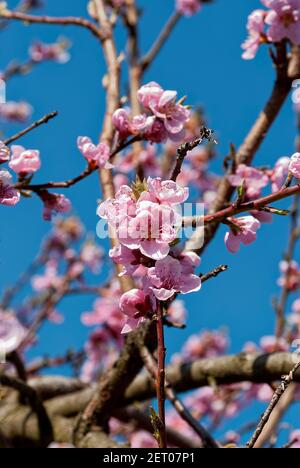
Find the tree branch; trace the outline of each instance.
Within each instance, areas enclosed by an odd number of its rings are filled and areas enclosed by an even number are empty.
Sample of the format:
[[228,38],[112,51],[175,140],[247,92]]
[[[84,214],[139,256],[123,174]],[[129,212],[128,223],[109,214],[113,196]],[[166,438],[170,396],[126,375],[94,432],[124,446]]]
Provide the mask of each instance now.
[[84,18],[74,17],[62,17],[39,16],[31,15],[19,12],[8,11],[0,13],[0,17],[9,20],[15,20],[20,21],[25,23],[36,24],[60,25],[65,26],[78,26],[87,29],[96,37],[102,42],[106,36],[95,24],[88,20]]
[[281,383],[277,388],[268,407],[264,413],[253,435],[247,445],[248,448],[254,448],[257,440],[261,434],[270,417],[272,413],[279,401],[282,396],[288,387],[294,380],[294,376],[297,371],[300,367],[300,362],[298,362],[293,368],[287,376],[283,377]]

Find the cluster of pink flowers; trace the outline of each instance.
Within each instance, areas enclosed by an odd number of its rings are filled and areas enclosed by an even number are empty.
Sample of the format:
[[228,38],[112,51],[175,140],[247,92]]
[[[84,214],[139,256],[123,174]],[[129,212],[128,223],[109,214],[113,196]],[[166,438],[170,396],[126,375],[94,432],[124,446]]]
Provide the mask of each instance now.
[[[0,164],[6,162],[10,168],[17,174],[20,180],[21,180],[29,176],[30,177],[41,167],[40,154],[38,150],[26,149],[22,146],[16,145],[11,146],[11,151],[0,141]],[[38,194],[44,204],[43,218],[46,220],[51,220],[53,213],[66,213],[70,211],[71,207],[71,202],[63,194],[50,193],[45,190],[38,192]],[[15,188],[12,176],[7,170],[0,170],[0,205],[9,206],[15,206],[20,200],[20,192]]]
[[27,102],[23,101],[19,102],[9,101],[0,105],[0,119],[10,122],[15,122],[22,123],[26,122],[31,115],[33,110],[31,106]]
[[78,137],[77,144],[78,148],[84,157],[88,162],[92,166],[102,168],[109,169],[113,167],[109,162],[110,154],[110,148],[106,143],[102,142],[95,146],[92,141],[89,137]]
[[190,336],[184,345],[180,353],[173,356],[172,361],[178,363],[183,362],[187,363],[193,361],[197,359],[208,358],[219,356],[225,353],[229,346],[229,339],[226,331],[222,330],[212,331],[206,330],[198,334],[194,334]]
[[201,6],[201,0],[176,0],[176,8],[178,12],[187,16],[190,16],[196,13],[200,10]]
[[246,166],[245,164],[241,164],[236,168],[235,174],[228,176],[228,179],[232,186],[239,187],[245,184],[246,194],[247,198],[251,199],[259,197],[261,193],[262,189],[268,185],[269,181],[268,175],[262,171],[250,166]]
[[32,61],[36,62],[49,61],[55,61],[59,63],[64,64],[68,62],[70,58],[70,53],[69,55],[68,49],[69,45],[67,41],[63,39],[59,39],[56,43],[51,44],[47,44],[40,42],[36,42],[30,47],[29,52],[30,57]]
[[291,157],[291,158],[289,166],[289,171],[295,178],[300,179],[300,153],[298,152]]
[[132,116],[130,110],[121,108],[116,111],[113,116],[113,122],[115,127],[119,133],[120,139],[125,139],[132,135],[140,135],[147,140],[158,143],[165,141],[169,138],[178,141],[183,139],[184,135],[184,127],[190,116],[190,112],[186,107],[182,105],[181,101],[177,101],[177,92],[168,90],[166,91],[158,84],[154,82],[150,82],[139,89],[138,94],[138,100],[146,112],[136,116]]
[[40,169],[41,165],[40,154],[38,150],[30,150],[32,149],[27,150],[21,146],[13,145],[11,148],[11,158],[8,165],[15,173],[22,177],[33,173]]
[[245,51],[242,58],[249,59],[254,58],[258,49],[260,44],[266,42],[279,42],[283,39],[288,39],[292,44],[299,45],[300,43],[300,0],[261,0],[262,4],[270,10],[256,10],[252,12],[248,19],[247,29],[249,33],[249,37],[242,46]]
[[[272,170],[261,170],[241,164],[236,168],[235,173],[228,176],[229,181],[233,187],[244,187],[245,191],[244,200],[252,200],[258,198],[261,194],[262,190],[271,182],[272,192],[278,192],[282,187],[289,173],[296,178],[300,180],[300,153],[296,153],[289,157],[281,157],[276,163]],[[236,253],[239,249],[241,243],[248,245],[256,240],[256,234],[261,222],[270,222],[272,219],[272,214],[260,211],[252,211],[250,215],[237,218],[233,218],[229,219],[230,231],[225,234],[225,242],[226,246],[231,253]]]
[[124,334],[139,325],[156,307],[156,300],[166,301],[178,293],[186,293],[199,290],[201,286],[201,280],[194,272],[200,262],[199,256],[191,252],[181,253],[172,248],[171,244],[176,240],[181,224],[181,217],[177,211],[177,206],[184,202],[188,197],[189,193],[187,189],[170,180],[163,181],[159,178],[153,179],[149,178],[139,185],[134,184],[132,188],[128,186],[122,186],[116,194],[115,198],[106,200],[98,207],[98,215],[107,220],[109,225],[114,231],[120,243],[118,247],[111,250],[110,255],[114,262],[123,266],[125,274],[142,276],[142,288],[129,291],[122,296],[120,302],[120,307],[122,311],[128,318],[126,326],[123,330]]
[[282,276],[278,279],[278,285],[286,289],[291,292],[296,291],[300,288],[300,267],[294,259],[290,262],[283,260],[279,265]]

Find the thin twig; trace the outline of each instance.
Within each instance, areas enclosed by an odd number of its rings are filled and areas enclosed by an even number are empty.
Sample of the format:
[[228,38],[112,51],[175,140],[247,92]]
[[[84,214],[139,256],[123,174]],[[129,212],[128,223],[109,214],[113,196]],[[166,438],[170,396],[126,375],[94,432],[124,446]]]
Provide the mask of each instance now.
[[209,280],[209,279],[217,277],[219,274],[227,270],[229,266],[225,265],[219,265],[221,266],[217,267],[211,271],[206,274],[202,275],[200,275],[201,281],[203,283]]
[[50,120],[54,118],[58,115],[58,111],[55,111],[50,113],[45,115],[45,116],[38,120],[28,127],[9,138],[4,141],[4,145],[8,145],[24,136],[25,135],[35,129],[44,124],[47,124]]
[[207,224],[209,223],[220,222],[225,220],[237,214],[238,214],[254,210],[260,210],[264,207],[273,203],[284,199],[294,195],[300,193],[300,184],[298,184],[283,190],[274,193],[256,200],[243,203],[238,206],[234,203],[232,203],[226,208],[217,212],[203,216],[189,217],[183,218],[183,226],[191,226],[196,227],[203,222]]
[[170,177],[170,180],[176,181],[177,178],[181,171],[182,165],[187,154],[202,143],[204,139],[211,141],[213,131],[203,126],[200,131],[200,137],[193,141],[184,143],[178,148],[177,152],[177,156],[174,168]]
[[157,350],[158,354],[157,379],[157,390],[158,410],[158,414],[160,419],[161,425],[160,429],[159,446],[161,448],[166,448],[167,446],[166,434],[165,411],[165,359],[166,353],[164,337],[163,313],[163,309],[160,303],[158,303],[157,310]]
[[164,45],[182,16],[179,12],[175,11],[172,15],[167,22],[160,33],[158,37],[149,51],[141,60],[141,68],[144,73],[146,70],[156,57]]
[[67,26],[78,26],[90,30],[90,32],[102,42],[105,37],[105,33],[98,28],[95,24],[88,20],[84,18],[76,17],[58,17],[42,16],[38,16],[26,14],[19,12],[14,12],[9,11],[0,13],[0,17],[9,20],[15,20],[20,21],[25,23],[38,24],[58,25]]
[[295,372],[300,368],[300,362],[298,362],[287,376],[283,376],[281,384],[277,388],[274,394],[268,407],[264,413],[253,435],[247,445],[248,448],[254,448],[255,444],[257,440],[261,434],[271,415],[274,409],[278,403],[280,399],[288,387],[293,381]]

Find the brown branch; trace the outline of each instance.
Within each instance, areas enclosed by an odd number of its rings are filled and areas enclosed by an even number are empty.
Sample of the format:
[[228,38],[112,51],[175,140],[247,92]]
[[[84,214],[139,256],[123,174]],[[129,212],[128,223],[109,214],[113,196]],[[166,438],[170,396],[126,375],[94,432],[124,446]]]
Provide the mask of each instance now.
[[247,445],[248,448],[254,448],[255,444],[262,432],[278,402],[288,387],[294,380],[294,376],[296,372],[300,367],[300,362],[298,362],[293,368],[288,375],[282,378],[282,382],[277,388],[268,407],[264,413],[253,435]]
[[0,373],[0,384],[6,387],[12,388],[16,390],[20,393],[21,397],[27,400],[33,412],[36,414],[38,422],[39,430],[40,443],[44,448],[48,446],[51,441],[53,441],[53,430],[51,421],[38,395],[34,389],[26,384],[21,380],[12,377],[2,373]]
[[209,280],[209,279],[217,277],[219,274],[227,270],[229,266],[225,265],[219,265],[221,266],[217,267],[211,271],[206,274],[200,275],[201,281],[203,283]]
[[50,120],[54,118],[58,115],[58,111],[55,111],[50,113],[45,115],[45,116],[38,120],[28,127],[9,138],[4,141],[4,145],[8,145],[15,141],[19,139],[23,136],[35,129],[44,124],[47,124]]
[[46,24],[50,25],[73,26],[78,26],[87,29],[96,37],[102,42],[105,38],[105,34],[93,23],[85,18],[73,17],[62,17],[38,16],[26,14],[19,12],[6,11],[0,14],[0,18],[4,18],[7,20],[15,20],[31,24]]
[[[21,189],[37,192],[44,190],[58,188],[69,188],[73,186],[79,182],[83,180],[98,170],[98,167],[92,166],[87,166],[83,172],[77,176],[71,179],[65,181],[55,182],[50,182],[38,184],[31,184],[27,185],[23,183],[14,185],[16,189],[23,190]],[[140,136],[135,136],[127,141],[122,143],[112,152],[110,156],[110,161],[120,152],[140,139]]]
[[181,18],[182,15],[178,11],[174,12],[165,25],[154,43],[151,48],[141,60],[141,68],[144,73],[159,53],[171,34]]
[[[284,415],[294,401],[295,393],[297,386],[294,382],[287,389],[281,398],[277,405],[272,412],[269,419],[264,428],[262,432],[258,438],[255,444],[255,448],[260,448],[264,446],[268,441],[273,439],[276,434],[278,426]],[[253,430],[255,430],[256,426],[255,424]]]
[[[166,379],[172,386],[176,392],[183,392],[210,385],[212,380],[218,385],[229,384],[247,381],[259,383],[270,383],[280,379],[282,375],[289,373],[293,367],[295,355],[291,353],[274,353],[270,354],[246,353],[239,354],[214,358],[199,359],[191,363],[183,364],[172,364],[167,367],[166,372]],[[156,390],[149,376],[139,375],[126,390],[124,400],[119,399],[119,405],[127,405],[137,401],[146,401],[156,396]],[[294,374],[295,381],[300,382],[300,373],[299,371]]]
[[202,143],[205,138],[210,142],[213,131],[203,126],[200,131],[200,137],[193,141],[187,142],[181,145],[177,150],[177,156],[175,164],[171,175],[169,179],[175,181],[180,174],[182,165],[187,154],[198,146]]
[[300,184],[298,184],[293,186],[258,199],[253,201],[242,203],[238,205],[235,203],[230,204],[230,206],[212,214],[207,215],[198,217],[189,217],[183,218],[183,226],[191,226],[195,227],[203,222],[207,224],[219,222],[223,221],[235,215],[254,210],[260,210],[270,204],[300,193]]

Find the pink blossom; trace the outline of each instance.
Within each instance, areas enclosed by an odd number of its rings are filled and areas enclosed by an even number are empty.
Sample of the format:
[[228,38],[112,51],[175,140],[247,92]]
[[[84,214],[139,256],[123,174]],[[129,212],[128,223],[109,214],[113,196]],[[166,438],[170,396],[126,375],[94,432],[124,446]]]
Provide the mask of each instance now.
[[7,313],[0,311],[0,362],[3,355],[7,354],[17,349],[20,344],[26,336],[26,331],[17,318],[11,313]]
[[127,185],[129,184],[129,180],[127,176],[124,174],[119,173],[119,174],[114,175],[114,178],[113,178],[115,190],[117,192],[123,185]]
[[23,146],[13,145],[12,148],[12,152],[11,159],[9,163],[9,167],[16,173],[21,175],[21,176],[34,173],[41,168],[40,154],[38,150],[26,150]]
[[177,205],[183,203],[188,199],[189,195],[189,190],[187,187],[183,187],[171,180],[167,180],[163,181],[159,178],[148,178],[147,182],[148,190],[150,195],[155,197],[155,201],[156,201],[162,204]]
[[195,269],[200,263],[200,258],[195,253],[190,252],[182,254],[180,258],[176,259],[170,256],[156,262],[155,267],[149,268],[148,275],[151,285],[150,287],[157,299],[164,301],[169,299],[176,293],[186,294],[190,292],[199,291],[201,287],[201,281],[200,277],[194,274]]
[[178,299],[174,301],[173,301],[169,307],[167,311],[168,315],[168,317],[171,321],[172,322],[177,324],[182,325],[186,322],[187,312],[183,301]]
[[241,186],[245,183],[246,192],[246,196],[250,199],[257,198],[260,194],[262,189],[267,186],[269,181],[268,176],[261,171],[253,167],[248,166],[244,164],[240,164],[237,168],[235,174],[228,176],[228,179],[232,186],[237,187]]
[[200,10],[201,6],[201,0],[176,0],[176,7],[178,12],[187,16],[190,16],[196,13]]
[[288,261],[284,260],[280,262],[279,267],[282,274],[282,275],[278,280],[278,285],[282,287],[287,288],[288,291],[296,291],[300,286],[300,268],[298,264],[295,260],[290,261],[292,262],[286,262]]
[[[100,207],[99,215],[104,208],[104,216],[106,211],[109,224],[117,229],[119,241],[131,250],[139,250],[145,256],[155,259],[163,258],[168,254],[170,249],[169,244],[176,239],[177,231],[180,220],[179,217],[171,207],[148,201],[143,201],[141,197],[137,204],[132,197],[132,193],[128,187],[127,195],[124,192],[126,188],[121,188],[121,192],[117,193],[115,201],[108,201]],[[122,191],[125,194],[121,195]]]
[[117,246],[110,250],[109,255],[113,260],[115,264],[123,266],[123,270],[120,274],[120,276],[126,275],[134,275],[138,269],[139,271],[144,262],[146,265],[147,258],[142,256],[140,250],[133,250],[128,248],[121,244]]
[[120,309],[119,305],[121,294],[119,280],[113,280],[108,287],[102,289],[102,297],[98,299],[94,302],[92,311],[83,313],[81,316],[82,323],[87,326],[102,325],[107,329],[109,329],[111,334],[119,340],[119,336],[125,321],[124,316]]
[[264,29],[265,25],[264,21],[266,12],[262,10],[255,10],[248,16],[247,28],[249,35],[247,39],[242,45],[242,47],[245,51],[242,56],[245,59],[253,59],[255,56],[260,45],[264,40]]
[[16,122],[23,123],[29,118],[32,113],[32,107],[26,102],[23,101],[19,102],[9,101],[3,104],[0,104],[0,118],[6,120],[10,122]]
[[130,110],[121,108],[115,111],[112,118],[113,123],[115,127],[118,131],[121,139],[125,139],[132,134],[132,128]]
[[98,246],[93,242],[89,241],[84,244],[80,256],[82,262],[83,262],[84,266],[88,267],[93,273],[99,273],[103,260],[104,256],[104,252],[103,249]]
[[[144,135],[145,139],[153,143],[162,143],[166,141],[168,137],[169,136],[164,124],[163,121],[157,119],[153,116],[147,118],[146,123],[144,130]],[[181,134],[179,134],[180,139],[181,138]],[[173,135],[173,140],[175,137],[175,135]]]
[[159,177],[161,173],[161,169],[158,158],[156,153],[156,149],[155,145],[148,144],[140,153],[139,156],[139,163],[142,165],[145,176],[146,177],[152,176],[153,177]]
[[142,86],[138,92],[138,98],[141,103],[146,109],[151,111],[159,120],[163,122],[170,138],[179,134],[183,131],[185,123],[187,122],[190,116],[190,111],[179,103],[177,101],[177,91],[164,91],[156,82],[151,82],[146,85]]
[[233,219],[235,225],[238,227],[232,228],[225,236],[225,244],[228,250],[232,253],[238,252],[241,242],[245,245],[249,245],[256,240],[256,232],[260,227],[260,222],[252,216],[247,216],[243,217]]
[[90,138],[86,137],[78,137],[77,144],[79,149],[87,161],[91,164],[95,165],[100,168],[104,168],[109,169],[113,167],[109,162],[110,154],[110,150],[109,146],[105,143],[99,143],[97,146],[93,144]]
[[143,430],[142,430],[135,432],[131,435],[130,440],[131,448],[135,448],[139,449],[144,448],[157,448],[157,443],[153,436],[148,432]]
[[68,45],[67,41],[63,40],[59,40],[58,42],[51,44],[45,44],[41,42],[36,42],[31,46],[29,50],[29,54],[31,58],[34,62],[40,62],[48,60],[57,62],[63,64],[68,62],[70,58],[70,55],[67,50],[68,49]]
[[257,398],[259,401],[269,403],[271,400],[274,392],[273,391],[269,385],[265,384],[264,385],[260,385],[257,390]]
[[300,314],[300,298],[294,301],[292,305],[292,309],[293,313],[298,314]]
[[215,357],[224,354],[229,345],[229,340],[227,335],[223,330],[217,331],[204,331],[198,334],[194,334],[189,337],[184,346],[182,350],[181,354],[185,363],[196,359],[203,358]]
[[238,444],[241,438],[240,434],[234,431],[227,431],[225,435],[226,443],[229,444]]
[[272,172],[271,173],[272,191],[273,193],[279,191],[282,187],[285,181],[289,171],[290,158],[286,157],[281,157],[276,163],[274,168]]
[[181,224],[181,216],[176,213],[170,206],[164,205],[147,201],[140,200],[137,205],[136,216],[129,220],[128,226],[122,224],[119,229],[119,239],[121,243],[131,249],[139,249],[142,254],[155,260],[162,259],[168,255],[170,248],[169,244],[176,239],[178,230]]
[[139,289],[133,289],[121,295],[120,304],[120,308],[123,313],[127,316],[127,320],[125,325],[122,330],[121,334],[125,334],[130,332],[139,326],[152,311],[153,307],[149,296]]
[[43,219],[49,222],[52,218],[53,213],[66,213],[70,211],[72,206],[70,200],[62,194],[51,193],[44,191],[39,194],[44,203]]
[[117,343],[113,339],[110,329],[104,328],[97,328],[90,336],[88,341],[85,346],[85,351],[87,355],[87,359],[84,364],[81,371],[81,380],[88,383],[96,379],[100,371],[105,368],[106,369],[110,367],[115,361],[117,357],[118,349]]
[[[295,178],[300,179],[300,153],[295,153],[291,158],[289,167],[289,171]],[[300,30],[300,25],[299,28]]]
[[7,171],[6,170],[2,170],[1,172],[0,170],[0,205],[11,206],[13,206],[17,204],[20,200],[20,193],[13,187],[11,174]]
[[292,43],[297,45],[300,44],[300,0],[274,0],[266,2],[266,6],[273,9],[266,14],[265,23],[270,26],[268,32],[268,39],[272,42],[279,42],[283,39],[289,39]]
[[49,261],[46,265],[45,271],[43,275],[37,275],[33,277],[32,282],[32,286],[35,291],[44,291],[48,289],[57,289],[61,287],[63,282],[63,278],[58,274],[58,266],[56,261]]
[[261,224],[266,223],[272,223],[273,219],[272,213],[264,212],[266,211],[255,210],[251,210],[250,213],[253,217],[257,219]]
[[10,151],[8,147],[0,140],[0,164],[4,163],[8,161],[10,157]]
[[269,335],[271,336],[265,336],[261,338],[260,342],[260,346],[262,350],[266,353],[272,353],[276,351],[282,351],[284,352],[289,350],[289,346],[284,338],[277,338],[274,336]]

